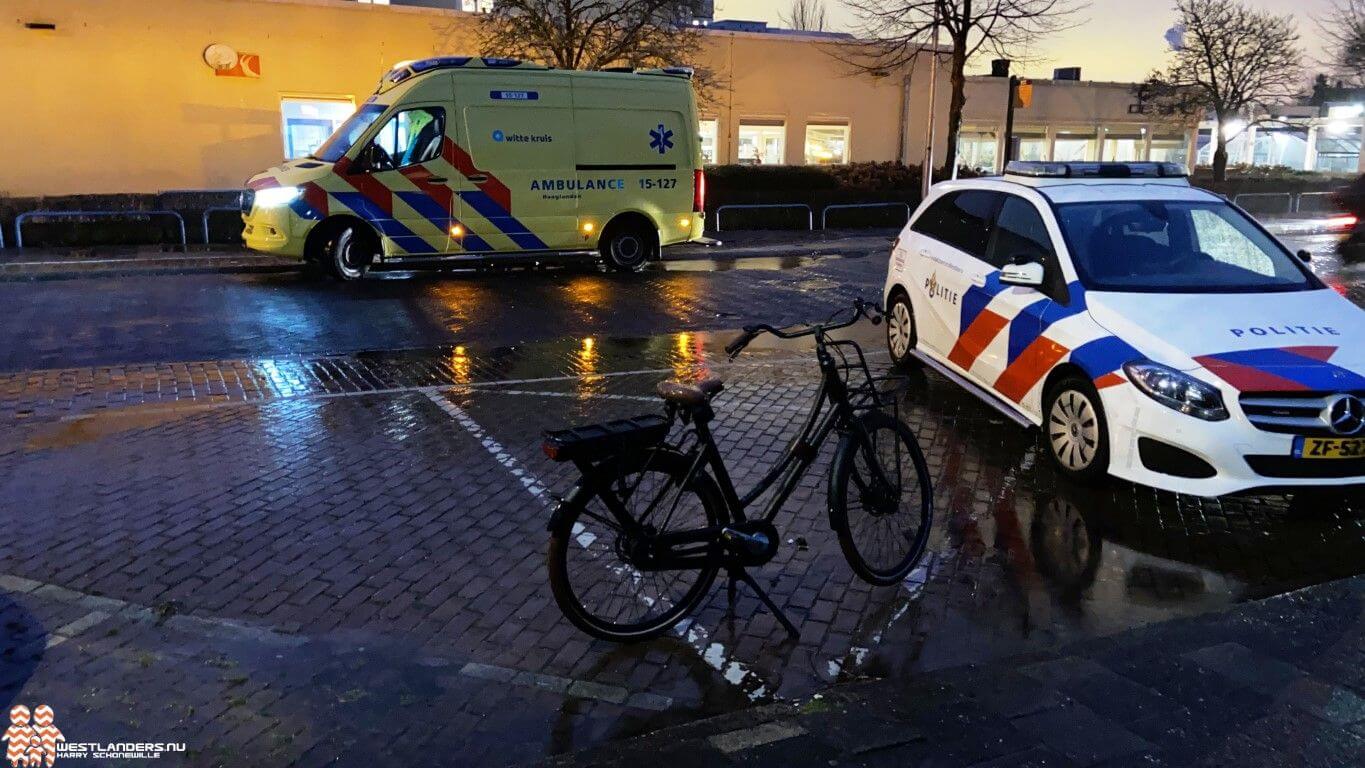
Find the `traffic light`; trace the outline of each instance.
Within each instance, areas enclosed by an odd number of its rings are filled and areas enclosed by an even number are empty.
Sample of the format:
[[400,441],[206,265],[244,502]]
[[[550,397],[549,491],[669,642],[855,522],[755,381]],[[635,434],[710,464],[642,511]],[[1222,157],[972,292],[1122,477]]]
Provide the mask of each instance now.
[[1031,80],[1024,79],[1020,79],[1016,85],[1014,103],[1014,108],[1030,108],[1033,97],[1033,85]]

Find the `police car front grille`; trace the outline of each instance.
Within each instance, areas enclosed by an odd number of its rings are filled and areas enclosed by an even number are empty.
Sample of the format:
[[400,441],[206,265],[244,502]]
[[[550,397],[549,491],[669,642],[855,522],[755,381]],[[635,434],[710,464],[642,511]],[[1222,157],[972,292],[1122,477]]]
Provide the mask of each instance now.
[[1306,392],[1275,392],[1271,393],[1243,393],[1239,399],[1242,410],[1252,424],[1262,430],[1277,433],[1313,436],[1332,436],[1321,416],[1330,399],[1340,393]]
[[246,189],[241,192],[239,199],[239,203],[240,209],[243,214],[250,214],[253,207],[255,194],[254,190]]

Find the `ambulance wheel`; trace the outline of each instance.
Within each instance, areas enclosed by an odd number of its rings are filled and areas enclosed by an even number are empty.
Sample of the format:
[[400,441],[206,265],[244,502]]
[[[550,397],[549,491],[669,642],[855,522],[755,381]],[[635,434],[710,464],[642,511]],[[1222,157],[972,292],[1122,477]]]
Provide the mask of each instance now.
[[1043,442],[1054,465],[1068,478],[1081,484],[1096,484],[1106,477],[1109,460],[1109,440],[1106,420],[1098,393],[1092,382],[1083,377],[1072,374],[1059,379],[1047,391],[1044,398]]
[[602,257],[609,268],[619,272],[633,272],[642,269],[650,259],[657,257],[658,251],[657,235],[653,229],[644,222],[628,219],[618,222],[614,222],[604,231],[599,246]]
[[336,278],[345,281],[353,281],[363,278],[368,271],[377,253],[377,249],[370,234],[362,230],[359,225],[351,224],[338,230],[334,238],[328,243],[325,252],[329,269]]
[[910,298],[902,289],[896,288],[885,311],[888,348],[893,364],[899,367],[909,367],[917,364],[917,359],[911,354],[917,344],[917,331]]

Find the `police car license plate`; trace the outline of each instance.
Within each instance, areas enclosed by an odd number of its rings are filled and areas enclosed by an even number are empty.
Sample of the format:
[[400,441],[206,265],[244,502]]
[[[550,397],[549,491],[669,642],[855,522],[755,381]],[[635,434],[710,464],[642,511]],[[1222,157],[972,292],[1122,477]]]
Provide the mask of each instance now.
[[1326,438],[1296,437],[1294,443],[1293,456],[1297,458],[1312,459],[1344,459],[1365,457],[1365,438]]

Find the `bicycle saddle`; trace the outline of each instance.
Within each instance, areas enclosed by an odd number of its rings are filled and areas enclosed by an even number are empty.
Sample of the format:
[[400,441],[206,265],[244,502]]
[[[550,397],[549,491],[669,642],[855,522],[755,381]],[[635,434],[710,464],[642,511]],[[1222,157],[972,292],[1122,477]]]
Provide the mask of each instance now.
[[671,381],[664,381],[659,383],[656,388],[657,394],[666,401],[685,406],[692,406],[704,404],[709,398],[725,389],[721,379],[709,378],[698,382],[690,383]]

